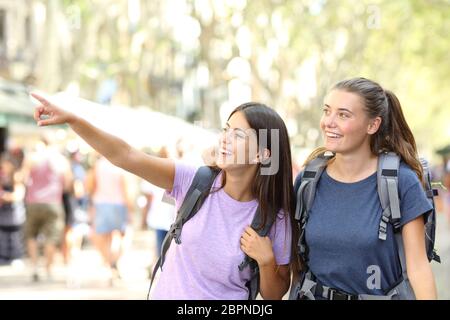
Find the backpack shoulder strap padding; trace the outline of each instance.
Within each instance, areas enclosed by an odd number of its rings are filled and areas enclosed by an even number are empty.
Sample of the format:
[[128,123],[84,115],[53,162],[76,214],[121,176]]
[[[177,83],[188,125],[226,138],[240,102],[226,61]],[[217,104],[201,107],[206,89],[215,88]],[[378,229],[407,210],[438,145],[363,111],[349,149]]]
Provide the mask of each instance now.
[[[168,232],[164,241],[168,240],[168,246],[173,238],[175,238],[175,242],[180,245],[181,241],[181,232],[183,225],[195,215],[199,210],[210,192],[210,190],[215,179],[220,171],[207,166],[202,166],[197,171],[186,194],[182,204],[179,210],[175,221]],[[162,251],[161,256],[164,260],[164,255],[168,248],[164,248],[163,244],[164,253]],[[162,261],[161,266],[163,263],[163,259]]]
[[379,227],[379,239],[386,240],[387,230],[387,225],[391,220],[397,232],[399,227],[401,215],[400,210],[398,190],[398,176],[400,157],[396,154],[392,152],[384,152],[379,154],[377,174],[377,183],[378,193],[382,209],[382,218]]
[[[243,260],[238,267],[239,271],[243,271],[246,266],[249,265],[251,273],[250,278],[246,285],[249,291],[248,300],[255,300],[259,291],[260,286],[259,275],[259,268],[257,262],[253,259],[246,255]],[[264,237],[268,235],[271,228],[276,218],[276,213],[273,215],[268,214],[264,224],[262,225],[263,221],[260,206],[258,205],[256,212],[251,224],[251,228],[255,230],[260,237]],[[269,210],[274,210],[270,208]]]
[[435,249],[436,223],[436,210],[435,206],[434,197],[438,195],[438,190],[433,187],[432,183],[432,179],[430,169],[428,162],[425,158],[420,158],[421,165],[422,165],[425,182],[426,190],[426,195],[432,205],[433,209],[425,216],[425,230],[426,242],[427,256],[429,261],[433,260],[439,263],[441,262],[441,260]]
[[401,216],[398,189],[398,178],[400,162],[400,157],[393,152],[384,152],[379,154],[377,176],[377,187],[382,209],[382,218],[379,227],[379,239],[386,240],[387,236],[387,225],[389,221],[393,224],[395,240],[397,245],[398,254],[402,270],[403,279],[407,279],[406,258],[401,232],[399,228]]
[[334,156],[323,153],[309,162],[305,167],[302,177],[300,186],[297,192],[296,220],[300,221],[301,216],[303,211],[308,211],[311,209],[314,199],[316,187],[322,173],[326,166],[328,161]]
[[[274,218],[270,215],[267,215],[267,220],[266,220],[264,225],[262,225],[262,216],[260,206],[258,205],[253,219],[251,224],[251,228],[255,230],[260,237],[264,237],[268,235],[271,228],[274,222]],[[248,256],[246,255],[242,262],[239,265],[239,270],[241,271],[253,260]]]
[[[207,166],[203,166],[198,169],[188,190],[183,201],[182,205],[178,211],[177,220],[181,218],[181,226],[195,215],[201,207],[206,198],[209,194],[213,183],[215,179],[220,171]],[[179,238],[179,235],[176,235],[176,240],[178,244],[182,242]]]
[[329,161],[335,155],[325,152],[316,157],[307,164],[303,172],[300,186],[297,191],[296,200],[295,218],[299,225],[300,233],[298,244],[298,251],[305,264],[307,261],[307,248],[305,238],[305,229],[307,220],[314,201],[315,194],[317,185],[320,178]]

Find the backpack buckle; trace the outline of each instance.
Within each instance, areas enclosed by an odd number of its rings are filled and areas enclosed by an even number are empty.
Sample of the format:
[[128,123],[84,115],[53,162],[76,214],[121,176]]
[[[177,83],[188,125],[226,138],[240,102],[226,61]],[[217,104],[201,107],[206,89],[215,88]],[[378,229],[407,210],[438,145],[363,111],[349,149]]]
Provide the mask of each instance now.
[[356,296],[352,296],[354,295],[344,293],[332,288],[331,287],[328,291],[328,299],[331,300],[356,300]]
[[428,198],[432,198],[438,196],[439,194],[438,190],[436,189],[428,189],[430,190],[426,190],[426,194]]
[[179,224],[173,223],[170,228],[169,233],[172,235],[175,240],[176,244],[180,244],[181,242],[180,235],[181,237],[181,226]]
[[394,231],[397,232],[400,228],[400,219],[391,219],[392,225],[393,223]]
[[179,227],[177,227],[174,232],[174,235],[175,241],[177,244],[181,244],[181,238],[180,240],[181,232],[181,228]]
[[244,259],[239,265],[238,267],[239,271],[243,271],[243,269],[247,266],[248,262],[247,259]]

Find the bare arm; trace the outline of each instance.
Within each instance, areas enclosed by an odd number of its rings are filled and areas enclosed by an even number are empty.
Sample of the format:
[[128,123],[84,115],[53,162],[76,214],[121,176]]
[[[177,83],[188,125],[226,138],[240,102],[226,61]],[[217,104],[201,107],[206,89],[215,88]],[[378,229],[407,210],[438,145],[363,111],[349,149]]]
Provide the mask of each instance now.
[[435,283],[430,264],[427,257],[425,244],[424,233],[425,233],[424,226],[423,217],[421,216],[403,226],[402,232],[402,236],[404,244],[408,277],[415,294],[417,300],[429,300],[437,298]]
[[288,290],[290,285],[290,269],[288,265],[276,265],[275,260],[265,265],[259,265],[260,269],[260,292],[263,299],[274,300],[280,300]]
[[[172,190],[175,172],[174,162],[172,160],[150,156],[132,147],[121,139],[97,128],[87,121],[68,112],[51,103],[44,98],[32,92],[32,96],[41,102],[41,105],[36,107],[34,117],[39,126],[43,126],[66,123],[84,140],[93,148],[115,165],[140,177],[148,181],[153,184],[165,189]],[[48,116],[48,119],[42,120],[40,116]]]

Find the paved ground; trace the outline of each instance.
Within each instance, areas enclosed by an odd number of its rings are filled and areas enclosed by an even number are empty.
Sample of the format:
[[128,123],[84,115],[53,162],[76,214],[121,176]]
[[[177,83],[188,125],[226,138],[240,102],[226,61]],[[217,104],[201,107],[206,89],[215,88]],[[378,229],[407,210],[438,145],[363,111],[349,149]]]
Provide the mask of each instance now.
[[9,299],[125,299],[146,299],[149,281],[147,277],[147,267],[151,263],[154,234],[152,231],[135,231],[129,248],[124,255],[119,265],[121,278],[111,281],[111,274],[102,265],[100,257],[96,250],[88,243],[83,249],[70,268],[64,266],[61,255],[56,256],[55,266],[52,279],[47,279],[43,267],[41,274],[41,281],[34,284],[31,280],[30,271],[26,260],[16,262],[8,266],[0,266],[0,300]]
[[[129,248],[123,257],[119,266],[122,277],[110,283],[109,275],[101,265],[101,260],[97,252],[88,244],[76,259],[72,267],[68,269],[63,265],[61,255],[57,257],[54,273],[52,281],[44,278],[38,283],[32,283],[29,270],[27,266],[27,261],[19,261],[9,266],[0,266],[0,300],[11,299],[77,299],[135,299],[140,300],[146,298],[149,281],[147,277],[147,267],[151,262],[154,243],[154,233],[150,231],[135,231],[130,238]],[[443,215],[438,215],[437,247],[443,261],[441,265],[433,262],[432,267],[436,277],[439,299],[450,299],[450,225]]]

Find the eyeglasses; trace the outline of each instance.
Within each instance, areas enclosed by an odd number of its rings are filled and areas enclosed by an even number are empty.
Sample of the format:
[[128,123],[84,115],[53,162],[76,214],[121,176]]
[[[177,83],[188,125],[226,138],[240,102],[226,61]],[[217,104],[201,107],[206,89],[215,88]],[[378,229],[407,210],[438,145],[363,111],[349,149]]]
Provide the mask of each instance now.
[[234,139],[244,139],[249,136],[245,131],[247,131],[246,130],[239,128],[223,127],[222,129],[222,133],[233,138]]

